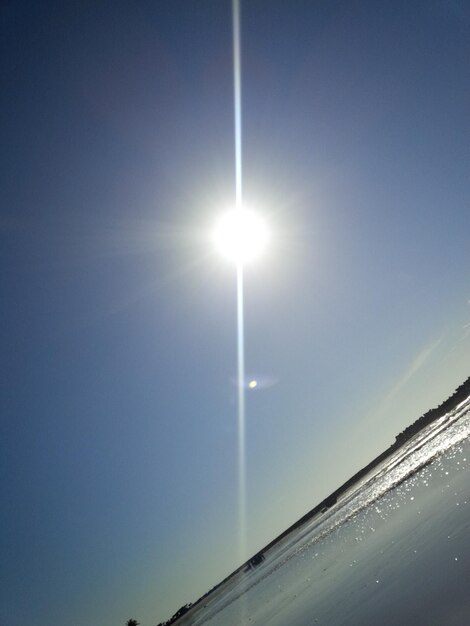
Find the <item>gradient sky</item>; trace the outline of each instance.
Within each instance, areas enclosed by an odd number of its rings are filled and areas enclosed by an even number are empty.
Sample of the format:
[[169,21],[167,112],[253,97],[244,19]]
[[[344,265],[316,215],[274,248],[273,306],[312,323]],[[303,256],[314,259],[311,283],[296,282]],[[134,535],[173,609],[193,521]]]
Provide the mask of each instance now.
[[[1,405],[0,622],[11,626],[91,623],[114,626],[131,617],[152,626],[202,594],[238,566],[236,307],[234,268],[216,256],[208,239],[213,220],[235,200],[231,5],[228,0],[33,2],[5,0],[0,10],[1,46]],[[424,411],[442,401],[469,375],[470,321],[470,6],[462,0],[351,1],[249,0],[242,5],[243,159],[245,203],[265,214],[273,236],[268,252],[246,274],[246,370],[260,385],[247,393],[246,451],[248,554],[254,553],[395,440],[395,435]]]

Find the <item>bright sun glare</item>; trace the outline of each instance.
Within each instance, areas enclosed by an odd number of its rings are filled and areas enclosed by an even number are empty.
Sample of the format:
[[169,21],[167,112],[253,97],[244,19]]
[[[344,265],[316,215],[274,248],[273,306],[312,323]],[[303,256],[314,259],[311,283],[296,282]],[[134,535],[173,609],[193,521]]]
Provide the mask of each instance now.
[[220,253],[228,259],[238,264],[242,264],[251,261],[261,255],[264,250],[267,240],[268,235],[264,221],[255,213],[251,211],[243,209],[235,209],[224,214],[218,221],[213,234],[215,244]]

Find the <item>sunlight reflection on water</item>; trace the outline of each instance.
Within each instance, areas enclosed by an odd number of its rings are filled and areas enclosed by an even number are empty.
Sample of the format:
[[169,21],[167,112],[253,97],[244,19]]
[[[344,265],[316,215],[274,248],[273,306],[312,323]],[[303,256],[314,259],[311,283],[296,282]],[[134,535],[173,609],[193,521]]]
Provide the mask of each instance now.
[[[406,623],[465,625],[468,621],[459,621],[466,611],[467,591],[463,582],[470,571],[470,518],[467,507],[470,500],[470,413],[468,403],[423,430],[342,497],[336,506],[302,526],[267,552],[265,561],[249,573],[228,580],[188,613],[182,624],[229,626],[241,624],[308,626],[313,623],[335,625],[357,623],[393,624],[400,620]],[[241,623],[239,601],[243,596],[244,618]],[[241,586],[242,577],[245,587],[243,594]]]

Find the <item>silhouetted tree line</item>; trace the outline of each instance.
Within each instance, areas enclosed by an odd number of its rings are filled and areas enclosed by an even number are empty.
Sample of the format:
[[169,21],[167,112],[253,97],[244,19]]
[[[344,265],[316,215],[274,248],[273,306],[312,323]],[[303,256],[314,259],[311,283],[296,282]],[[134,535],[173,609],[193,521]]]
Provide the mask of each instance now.
[[435,420],[449,412],[466,399],[470,394],[470,377],[461,385],[460,385],[452,395],[437,407],[426,412],[413,423],[397,435],[396,442],[401,445],[425,427],[432,423]]
[[[174,623],[177,619],[186,613],[192,605],[191,603],[183,606],[168,620],[160,623],[156,626],[169,626]],[[133,619],[126,620],[126,626],[138,626],[141,624],[137,620]]]
[[157,626],[169,626],[172,624],[183,615],[191,608],[192,604],[190,603],[183,606],[168,620],[164,622],[159,623]]

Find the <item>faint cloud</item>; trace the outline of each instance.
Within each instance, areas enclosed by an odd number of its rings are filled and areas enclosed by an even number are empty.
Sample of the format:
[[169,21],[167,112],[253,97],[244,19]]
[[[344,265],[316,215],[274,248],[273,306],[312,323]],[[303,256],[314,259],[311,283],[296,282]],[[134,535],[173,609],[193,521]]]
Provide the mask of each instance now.
[[[461,344],[470,338],[470,322],[468,322],[459,327],[458,330],[459,336],[455,338],[454,343],[452,347],[448,352],[444,359],[444,361],[448,360],[449,356],[461,348]],[[470,298],[467,303],[470,307]]]
[[[462,326],[462,329],[464,332],[460,339],[460,341],[463,341],[467,339],[470,335],[470,322],[467,323]],[[470,307],[470,299],[467,300],[467,305],[469,305]]]
[[443,335],[436,340],[423,347],[413,358],[404,371],[396,384],[392,388],[374,411],[375,416],[386,411],[390,403],[407,384],[410,380],[424,365],[443,340]]

